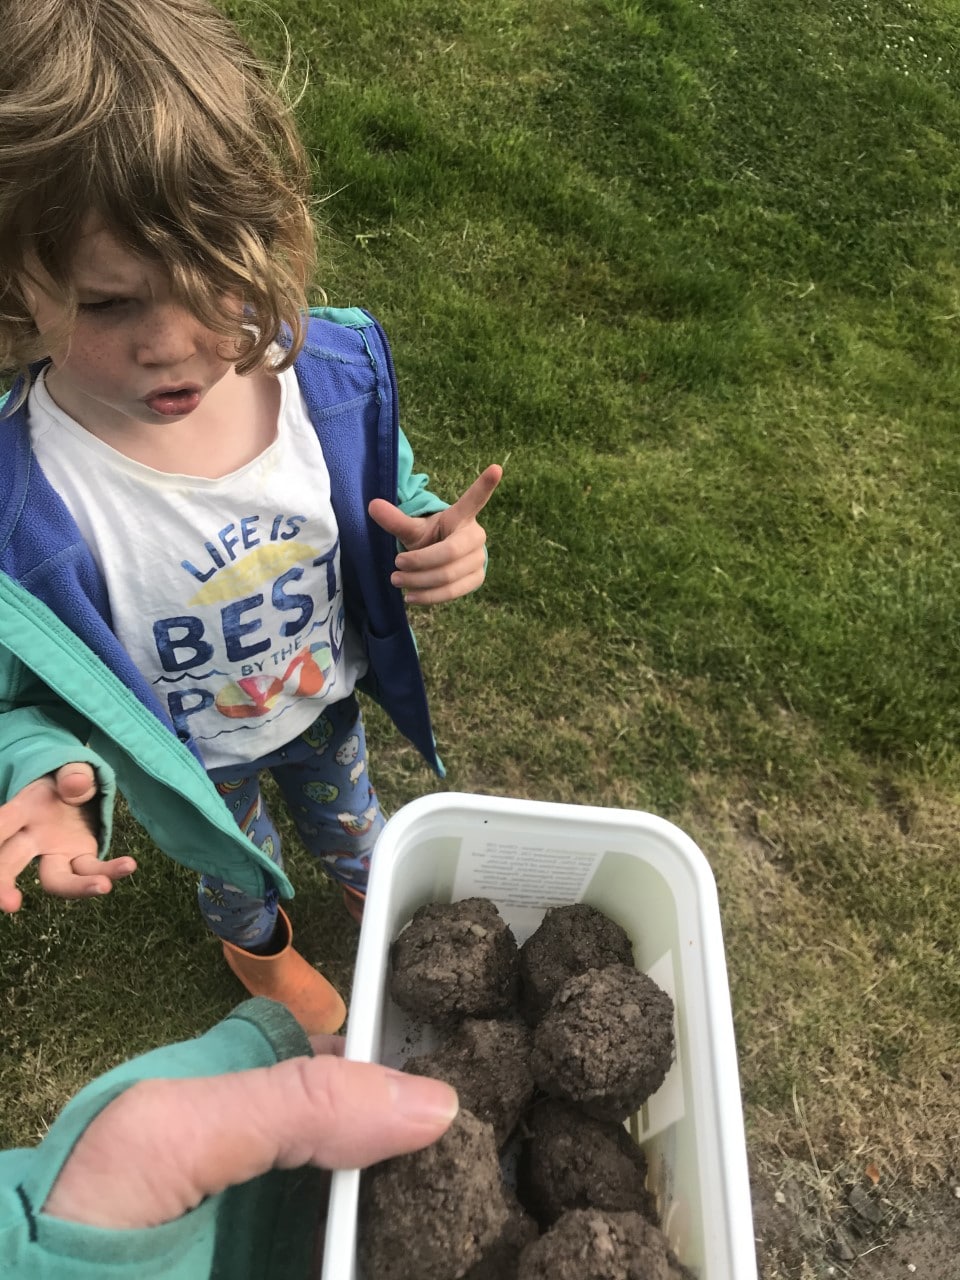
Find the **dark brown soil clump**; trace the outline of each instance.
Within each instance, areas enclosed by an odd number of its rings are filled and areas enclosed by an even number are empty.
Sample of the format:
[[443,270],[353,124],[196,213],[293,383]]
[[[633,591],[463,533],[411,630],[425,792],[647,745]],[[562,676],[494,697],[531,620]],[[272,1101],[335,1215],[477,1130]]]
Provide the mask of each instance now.
[[461,1280],[499,1238],[510,1214],[502,1193],[501,1173],[492,1127],[473,1116],[469,1111],[461,1110],[450,1128],[435,1144],[415,1153],[388,1160],[368,1171],[362,1183],[359,1239],[360,1259],[366,1276],[373,1280]]
[[538,1086],[552,1096],[574,1102],[598,1118],[622,1121],[636,1110],[662,1084],[674,1055],[673,1001],[647,974],[621,964],[572,977],[560,990],[534,1034],[533,1071]]
[[624,929],[600,911],[584,903],[548,909],[539,927],[520,948],[519,959],[522,988],[522,1007],[529,1022],[534,1025],[547,1010],[554,996],[567,980],[592,968],[601,968],[614,964],[633,965],[632,944]]
[[512,1021],[466,1019],[439,1049],[411,1060],[404,1066],[407,1072],[443,1079],[457,1090],[461,1105],[481,1119],[493,1125],[498,1148],[504,1145],[534,1095],[534,1079],[529,1063],[532,1046],[531,1032],[522,1022]]
[[[472,897],[452,904],[429,904],[419,909],[391,947],[390,993],[402,1010],[446,1034],[440,1048],[408,1061],[404,1070],[449,1081],[461,1097],[461,1115],[437,1145],[369,1170],[362,1181],[359,1257],[367,1280],[689,1280],[658,1228],[654,1200],[646,1188],[646,1158],[620,1123],[661,1086],[674,1055],[673,1000],[633,964],[632,942],[620,926],[586,904],[552,909],[521,950],[493,902]],[[517,1195],[504,1184],[497,1149],[506,1146],[505,1167],[510,1168],[518,1148]]]
[[515,1004],[517,985],[517,942],[491,900],[471,898],[448,904],[432,903],[418,909],[407,928],[395,940],[391,952],[391,994],[398,1005],[409,1014],[434,1023],[449,1023],[467,1017],[489,1018],[508,1012]]
[[550,1226],[567,1210],[593,1208],[614,1212],[641,1211],[652,1223],[656,1221],[655,1203],[645,1186],[647,1170],[645,1155],[620,1123],[599,1120],[566,1103],[548,1099],[534,1107],[527,1121],[529,1136],[524,1144],[519,1173],[519,1195],[543,1228]]
[[484,1253],[480,1261],[465,1275],[464,1280],[516,1280],[520,1257],[524,1248],[538,1238],[539,1232],[536,1222],[523,1208],[509,1188],[503,1188],[509,1215],[498,1239]]
[[591,1209],[571,1211],[563,1215],[551,1229],[522,1252],[516,1280],[686,1280],[688,1273],[680,1267],[664,1236],[638,1212],[608,1213]]

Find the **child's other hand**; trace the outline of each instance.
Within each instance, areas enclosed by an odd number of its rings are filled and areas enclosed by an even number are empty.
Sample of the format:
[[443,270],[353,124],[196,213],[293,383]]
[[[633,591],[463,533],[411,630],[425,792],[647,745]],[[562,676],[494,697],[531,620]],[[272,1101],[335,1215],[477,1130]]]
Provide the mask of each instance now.
[[96,813],[91,806],[98,792],[94,771],[88,763],[71,763],[27,785],[11,800],[0,806],[0,911],[11,914],[20,908],[23,896],[16,885],[17,876],[37,857],[40,884],[47,893],[62,898],[77,898],[107,894],[113,883],[137,870],[135,860],[127,856],[104,862],[97,859]]
[[369,516],[382,528],[396,537],[405,549],[397,556],[391,582],[404,591],[406,602],[412,604],[433,604],[457,598],[477,589],[484,580],[486,534],[476,517],[492,495],[502,478],[502,467],[490,465],[453,505],[441,512],[425,517],[409,517],[393,504],[383,499],[375,499],[368,505]]

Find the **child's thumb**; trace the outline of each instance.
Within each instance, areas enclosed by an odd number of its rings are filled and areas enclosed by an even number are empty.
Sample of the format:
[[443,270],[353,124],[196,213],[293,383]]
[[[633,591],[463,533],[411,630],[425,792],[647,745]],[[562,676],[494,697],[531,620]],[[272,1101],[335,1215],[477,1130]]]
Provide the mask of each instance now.
[[368,514],[373,521],[388,533],[392,534],[406,548],[413,547],[422,533],[423,520],[409,516],[398,507],[384,499],[378,498],[372,500],[368,506]]
[[58,793],[64,802],[77,805],[82,805],[96,796],[98,789],[95,773],[91,765],[84,762],[75,762],[61,767],[57,772],[55,778]]

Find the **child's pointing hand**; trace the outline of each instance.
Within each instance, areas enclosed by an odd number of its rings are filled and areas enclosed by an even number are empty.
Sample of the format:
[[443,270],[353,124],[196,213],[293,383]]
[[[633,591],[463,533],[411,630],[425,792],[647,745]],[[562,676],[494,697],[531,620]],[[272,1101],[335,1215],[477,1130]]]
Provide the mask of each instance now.
[[391,577],[392,584],[403,589],[407,604],[433,604],[457,598],[477,589],[484,580],[486,562],[485,551],[486,533],[476,518],[502,479],[502,468],[494,463],[485,470],[453,505],[441,512],[423,517],[410,517],[385,499],[374,499],[368,506],[369,516],[382,528],[393,535],[405,548],[396,558],[396,570]]

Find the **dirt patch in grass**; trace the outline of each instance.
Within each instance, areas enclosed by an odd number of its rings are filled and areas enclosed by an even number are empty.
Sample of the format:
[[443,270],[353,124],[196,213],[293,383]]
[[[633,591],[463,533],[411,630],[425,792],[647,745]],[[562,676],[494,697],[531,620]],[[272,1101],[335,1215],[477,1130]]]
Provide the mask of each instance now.
[[753,1193],[759,1269],[762,1280],[825,1280],[830,1277],[954,1279],[960,1255],[960,1104],[958,1100],[960,1002],[956,910],[960,897],[957,862],[959,818],[952,798],[934,787],[878,775],[859,765],[844,776],[827,772],[805,799],[739,797],[703,782],[704,809],[682,822],[710,857],[718,882],[736,1024]]
[[895,1186],[887,1191],[864,1176],[848,1184],[832,1177],[827,1183],[804,1177],[802,1173],[790,1175],[779,1187],[760,1177],[752,1185],[755,1230],[761,1280],[821,1280],[830,1277],[879,1280],[950,1280],[957,1275],[957,1260],[960,1255],[960,1205],[956,1185],[947,1182],[918,1193]]

